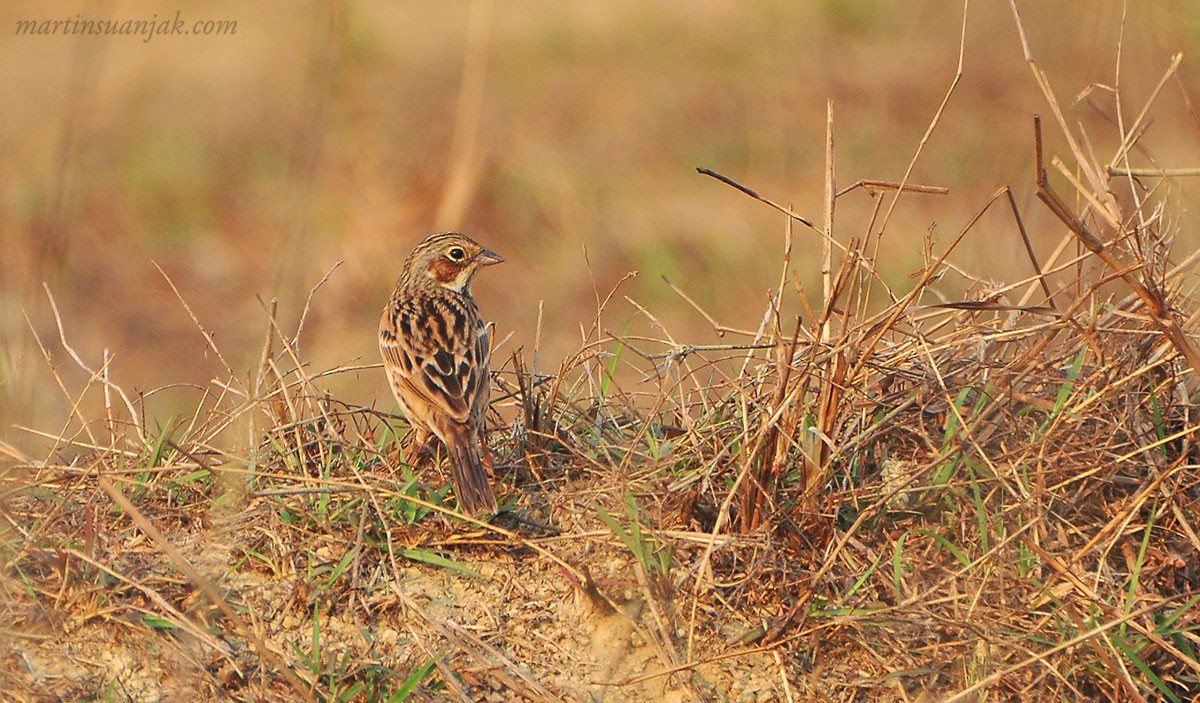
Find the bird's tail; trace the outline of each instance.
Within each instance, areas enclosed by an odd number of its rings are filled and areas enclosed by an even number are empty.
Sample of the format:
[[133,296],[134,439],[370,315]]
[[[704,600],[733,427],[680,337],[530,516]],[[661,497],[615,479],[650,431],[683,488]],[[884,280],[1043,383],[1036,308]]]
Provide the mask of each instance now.
[[479,447],[474,437],[470,434],[464,434],[447,443],[452,462],[451,471],[457,497],[463,511],[472,516],[482,513],[497,513],[497,503]]

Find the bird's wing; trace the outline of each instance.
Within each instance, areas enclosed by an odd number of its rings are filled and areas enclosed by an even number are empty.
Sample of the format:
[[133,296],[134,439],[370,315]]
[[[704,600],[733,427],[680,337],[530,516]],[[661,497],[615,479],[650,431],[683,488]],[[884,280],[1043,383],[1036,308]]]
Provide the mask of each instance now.
[[421,398],[458,423],[467,423],[480,386],[481,364],[488,360],[480,357],[476,334],[479,326],[477,313],[469,303],[453,299],[428,297],[395,301],[386,308],[380,330],[380,346],[394,390],[403,389]]
[[477,362],[476,367],[479,371],[474,380],[474,387],[471,392],[473,396],[473,405],[481,411],[485,411],[489,402],[490,388],[490,340],[486,324],[476,316],[476,330],[474,335],[475,355]]

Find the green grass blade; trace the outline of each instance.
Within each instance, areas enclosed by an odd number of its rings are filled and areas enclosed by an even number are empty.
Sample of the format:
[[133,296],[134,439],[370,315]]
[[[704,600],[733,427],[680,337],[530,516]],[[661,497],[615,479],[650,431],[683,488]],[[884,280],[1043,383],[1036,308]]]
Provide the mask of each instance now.
[[399,554],[406,558],[455,571],[473,577],[482,578],[482,575],[476,571],[458,562],[430,551],[421,549],[414,548],[400,550]]

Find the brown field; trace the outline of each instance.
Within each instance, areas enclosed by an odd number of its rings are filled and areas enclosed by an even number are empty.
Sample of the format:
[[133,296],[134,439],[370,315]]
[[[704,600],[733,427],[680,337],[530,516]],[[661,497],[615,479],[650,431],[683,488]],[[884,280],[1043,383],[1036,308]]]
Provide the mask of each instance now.
[[[0,7],[3,119],[0,134],[0,686],[13,700],[632,701],[1192,701],[1200,694],[1200,474],[1196,449],[1195,253],[1200,244],[1194,174],[1128,176],[1128,169],[1200,168],[1200,12],[1190,3],[1019,3],[1031,67],[1009,2],[977,2],[966,8],[951,2],[538,3],[100,3],[66,11],[18,1]],[[507,256],[473,286],[496,340],[490,440],[503,513],[482,523],[457,515],[442,468],[409,464],[395,438],[406,431],[379,371],[374,326],[405,254],[427,233],[458,228]],[[23,32],[24,21],[176,19],[224,24],[224,35],[61,36]],[[1033,115],[1040,114],[1046,182],[1038,188]],[[706,167],[758,192],[764,203],[696,169]],[[836,174],[826,171],[829,125]]]

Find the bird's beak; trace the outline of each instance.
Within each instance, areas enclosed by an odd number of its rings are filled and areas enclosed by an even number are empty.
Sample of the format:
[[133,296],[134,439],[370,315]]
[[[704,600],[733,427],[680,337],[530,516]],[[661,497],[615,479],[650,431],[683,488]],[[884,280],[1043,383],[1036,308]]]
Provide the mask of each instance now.
[[505,258],[499,254],[489,249],[483,249],[478,255],[476,259],[479,266],[486,266],[500,263],[505,261]]

